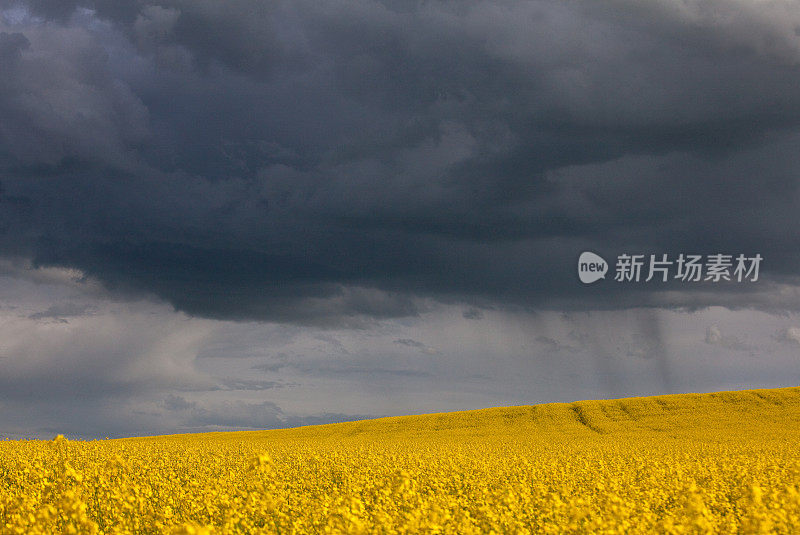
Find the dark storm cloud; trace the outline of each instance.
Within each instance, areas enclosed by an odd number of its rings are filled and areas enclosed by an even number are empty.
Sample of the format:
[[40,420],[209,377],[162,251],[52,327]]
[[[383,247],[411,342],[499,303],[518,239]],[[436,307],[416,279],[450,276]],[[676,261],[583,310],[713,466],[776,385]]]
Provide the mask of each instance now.
[[29,257],[38,265],[72,266],[122,292],[153,293],[193,315],[220,318],[336,323],[419,314],[423,296],[478,305],[497,303],[538,307],[771,305],[761,286],[731,285],[580,287],[574,272],[577,255],[587,248],[612,258],[622,252],[763,254],[765,283],[796,282],[800,232],[796,223],[800,155],[800,14],[794,1],[751,6],[734,2],[382,2],[354,0],[331,3],[234,1],[72,2],[0,2],[0,233],[0,254]]

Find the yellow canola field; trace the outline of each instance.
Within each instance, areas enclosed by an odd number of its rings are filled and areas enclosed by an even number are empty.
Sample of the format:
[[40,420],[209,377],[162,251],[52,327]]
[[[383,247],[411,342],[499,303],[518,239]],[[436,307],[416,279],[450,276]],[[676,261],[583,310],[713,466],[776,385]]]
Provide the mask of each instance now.
[[552,404],[382,419],[275,431],[216,433],[95,441],[71,441],[58,437],[51,441],[0,441],[0,533],[555,533],[800,533],[800,388],[789,388]]

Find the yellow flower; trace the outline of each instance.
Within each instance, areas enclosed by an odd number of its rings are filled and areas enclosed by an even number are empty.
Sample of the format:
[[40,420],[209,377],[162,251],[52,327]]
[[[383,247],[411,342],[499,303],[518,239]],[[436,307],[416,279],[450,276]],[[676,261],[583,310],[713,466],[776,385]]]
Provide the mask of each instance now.
[[432,534],[629,533],[720,534],[800,533],[800,405],[800,388],[706,395],[682,395],[492,409],[460,413],[394,418],[285,430],[94,441],[67,441],[61,434],[50,441],[0,441],[0,534],[128,533],[225,534],[265,533]]

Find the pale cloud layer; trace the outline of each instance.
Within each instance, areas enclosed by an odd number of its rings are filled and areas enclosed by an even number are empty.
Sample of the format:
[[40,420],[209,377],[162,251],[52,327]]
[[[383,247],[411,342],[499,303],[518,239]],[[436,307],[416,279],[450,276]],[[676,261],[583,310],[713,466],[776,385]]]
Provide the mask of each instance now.
[[315,328],[272,323],[220,321],[189,317],[156,300],[124,299],[98,293],[94,281],[75,272],[41,271],[28,267],[0,277],[0,296],[5,305],[0,312],[0,436],[49,436],[58,432],[88,438],[198,431],[273,428],[390,415],[432,412],[554,401],[678,392],[788,386],[800,381],[800,338],[797,334],[800,316],[718,308],[694,311],[639,309],[622,311],[534,312],[517,309],[483,309],[478,319],[458,305],[435,305],[417,318],[375,320],[368,326]]

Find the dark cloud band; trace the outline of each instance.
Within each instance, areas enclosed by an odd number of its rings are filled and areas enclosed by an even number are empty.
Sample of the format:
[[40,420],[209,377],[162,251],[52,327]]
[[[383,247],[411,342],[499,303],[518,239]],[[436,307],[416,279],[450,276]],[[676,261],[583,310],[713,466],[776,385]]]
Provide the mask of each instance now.
[[574,274],[579,252],[762,253],[767,283],[796,283],[800,231],[796,223],[800,135],[800,16],[793,1],[753,7],[722,0],[706,4],[658,2],[372,2],[352,0],[343,3],[166,1],[155,4],[103,1],[79,3],[38,1],[0,3],[0,184],[0,254],[31,257],[37,264],[75,267],[121,291],[153,293],[194,316],[312,322],[416,314],[415,297],[572,309],[615,306],[770,306],[768,300],[739,285],[695,291],[680,286],[584,289]]

